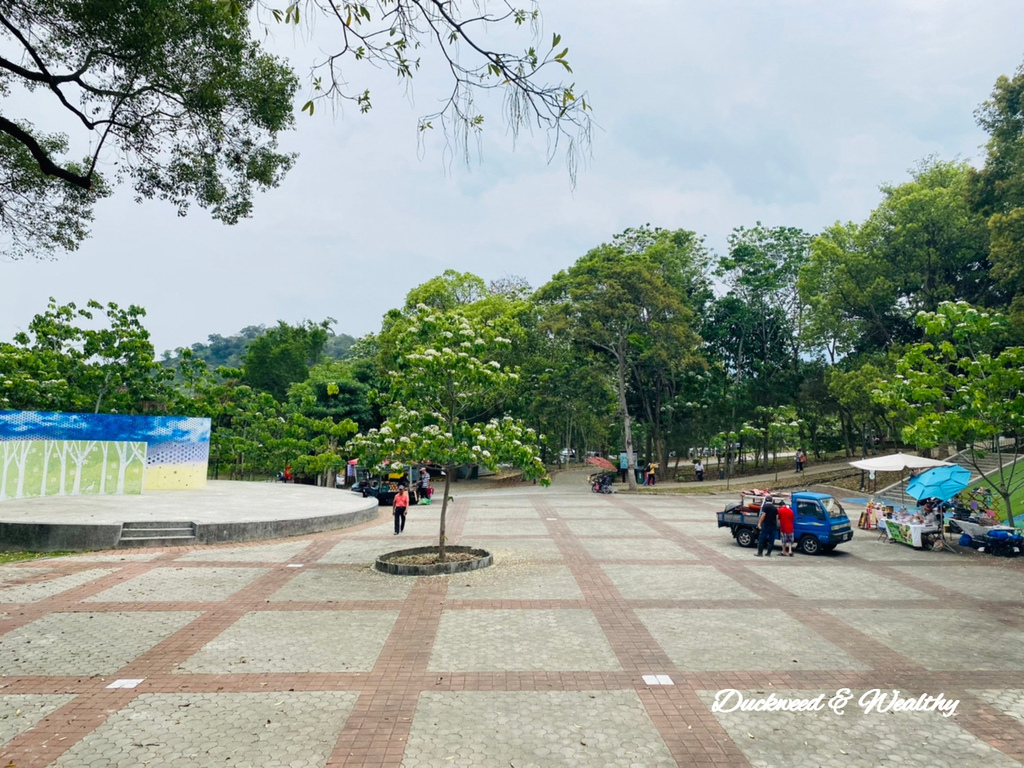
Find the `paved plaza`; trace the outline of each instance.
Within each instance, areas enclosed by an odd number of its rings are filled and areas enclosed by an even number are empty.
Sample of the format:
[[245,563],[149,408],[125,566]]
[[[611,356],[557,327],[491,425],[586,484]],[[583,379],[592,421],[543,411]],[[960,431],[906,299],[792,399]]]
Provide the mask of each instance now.
[[[448,516],[449,542],[486,547],[496,555],[494,567],[466,574],[418,578],[385,576],[370,569],[377,553],[432,543],[441,505],[411,507],[406,534],[394,538],[388,516],[352,529],[255,544],[88,554],[0,566],[0,763],[5,768],[178,766],[280,768],[363,766],[526,768],[530,766],[622,767],[669,766],[1009,766],[1024,763],[1024,564],[976,555],[918,552],[858,530],[854,541],[825,556],[756,558],[716,527],[714,514],[731,496],[599,496],[556,486],[459,494]],[[733,688],[749,699],[832,697],[846,687],[854,697],[844,711],[711,711],[717,692]],[[960,702],[951,718],[934,711],[863,712],[857,698],[873,688],[910,698],[941,695]]]

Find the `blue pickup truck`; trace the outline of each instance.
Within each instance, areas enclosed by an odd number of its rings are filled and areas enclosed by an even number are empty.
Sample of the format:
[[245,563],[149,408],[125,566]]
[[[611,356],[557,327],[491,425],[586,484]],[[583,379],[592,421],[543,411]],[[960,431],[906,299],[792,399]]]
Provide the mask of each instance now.
[[[794,537],[797,547],[806,554],[812,555],[833,550],[837,545],[853,538],[852,525],[841,504],[831,495],[806,491],[792,492],[788,500],[781,493],[775,497],[785,502],[794,510]],[[758,537],[757,526],[759,511],[751,508],[742,502],[731,502],[723,512],[717,513],[718,527],[728,527],[739,545],[745,547],[756,546]]]

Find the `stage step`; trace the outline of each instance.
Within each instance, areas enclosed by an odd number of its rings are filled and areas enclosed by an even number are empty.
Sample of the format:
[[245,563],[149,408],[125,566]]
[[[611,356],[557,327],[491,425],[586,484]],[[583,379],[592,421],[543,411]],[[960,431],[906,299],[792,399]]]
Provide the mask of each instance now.
[[177,521],[171,522],[147,522],[123,523],[118,547],[143,547],[186,546],[196,542],[196,527],[194,523]]

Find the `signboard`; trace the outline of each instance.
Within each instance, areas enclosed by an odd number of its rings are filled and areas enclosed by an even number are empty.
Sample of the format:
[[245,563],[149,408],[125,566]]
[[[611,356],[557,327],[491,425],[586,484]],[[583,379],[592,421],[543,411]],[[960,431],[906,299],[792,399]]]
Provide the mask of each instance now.
[[909,526],[897,523],[890,520],[886,520],[886,525],[891,539],[898,542],[903,543],[910,546],[914,546],[911,530]]

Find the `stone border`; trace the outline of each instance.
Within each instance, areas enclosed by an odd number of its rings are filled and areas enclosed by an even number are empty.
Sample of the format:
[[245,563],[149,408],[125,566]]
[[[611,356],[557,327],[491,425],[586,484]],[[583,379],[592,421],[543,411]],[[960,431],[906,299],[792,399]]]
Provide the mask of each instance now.
[[[0,522],[0,551],[21,550],[40,552],[55,551],[83,551],[157,547],[167,546],[166,541],[157,539],[144,543],[121,543],[123,521],[91,524],[83,523],[20,522]],[[357,508],[331,515],[269,520],[244,519],[228,522],[195,523],[195,539],[187,545],[200,545],[258,541],[319,533],[349,527],[376,519],[379,515],[377,500],[373,497],[356,501],[362,502]],[[180,525],[190,525],[188,521],[182,521]]]
[[413,564],[403,564],[390,562],[387,558],[398,556],[433,553],[438,551],[438,546],[419,547],[391,552],[378,557],[375,563],[375,569],[380,572],[394,575],[415,576],[445,575],[472,571],[493,565],[493,556],[488,550],[463,546],[451,545],[446,547],[447,551],[473,554],[479,556],[474,560],[453,561],[449,562],[417,565]]

